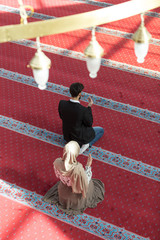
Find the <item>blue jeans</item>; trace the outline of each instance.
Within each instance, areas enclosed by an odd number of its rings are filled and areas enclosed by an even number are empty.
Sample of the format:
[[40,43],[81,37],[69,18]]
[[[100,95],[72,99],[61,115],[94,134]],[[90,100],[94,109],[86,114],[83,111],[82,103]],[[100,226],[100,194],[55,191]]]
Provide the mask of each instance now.
[[93,127],[93,128],[95,132],[95,138],[89,143],[89,147],[90,147],[102,137],[104,133],[104,129],[101,127]]

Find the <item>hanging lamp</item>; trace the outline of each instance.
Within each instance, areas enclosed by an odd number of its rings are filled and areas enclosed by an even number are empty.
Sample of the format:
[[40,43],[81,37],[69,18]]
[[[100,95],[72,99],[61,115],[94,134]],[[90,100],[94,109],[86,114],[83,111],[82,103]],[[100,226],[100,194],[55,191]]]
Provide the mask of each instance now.
[[139,63],[143,63],[146,56],[148,52],[149,46],[149,42],[151,38],[151,34],[149,33],[144,25],[144,18],[142,13],[141,15],[141,24],[138,29],[133,35],[132,38],[135,43],[134,46],[135,54],[137,58],[137,62]]
[[92,78],[96,78],[97,76],[97,72],[99,71],[101,63],[101,58],[104,53],[104,51],[102,47],[100,45],[96,39],[95,34],[95,27],[93,27],[92,30],[92,38],[87,48],[85,49],[84,54],[86,57],[87,68],[89,72],[89,76]]
[[28,66],[29,67],[31,67],[33,71],[33,75],[35,80],[38,85],[38,87],[41,91],[42,90],[46,89],[47,85],[45,84],[48,82],[49,74],[49,70],[51,65],[51,61],[42,51],[40,45],[40,41],[38,36],[36,40],[37,44],[37,51],[34,56],[31,60]]

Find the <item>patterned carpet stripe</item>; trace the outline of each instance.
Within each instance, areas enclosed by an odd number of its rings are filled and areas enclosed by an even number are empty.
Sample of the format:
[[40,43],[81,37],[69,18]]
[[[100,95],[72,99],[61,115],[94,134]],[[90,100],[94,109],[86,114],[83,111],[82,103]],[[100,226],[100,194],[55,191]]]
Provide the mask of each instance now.
[[[99,2],[94,0],[70,0],[70,1],[83,3],[92,5],[100,7],[105,7],[112,6],[115,4],[103,2]],[[152,11],[148,11],[143,14],[148,16],[160,18],[160,13],[154,12],[155,11],[150,12]]]
[[[110,35],[113,36],[114,36],[127,39],[132,39],[133,34],[131,33],[129,33],[121,31],[108,28],[100,27],[96,27],[96,32],[97,32]],[[150,42],[150,44],[156,45],[160,46],[160,39],[158,39],[152,38]],[[92,29],[88,29],[86,30],[90,30]]]
[[[110,99],[105,98],[84,92],[83,92],[81,101],[88,102],[88,97],[91,96],[94,102],[94,104],[105,108],[120,112],[151,121],[153,122],[160,123],[160,114],[155,112],[150,111],[146,109],[139,108],[131,105],[118,102],[115,101]],[[10,71],[0,68],[0,77],[15,81],[21,83],[26,84],[30,86],[37,87],[37,85],[33,77],[28,76],[20,74],[20,73]],[[66,96],[70,96],[69,89],[70,88],[49,82],[47,84],[47,89],[45,90],[55,93],[60,94]]]
[[[132,39],[132,33],[129,33],[121,31],[108,28],[100,27],[96,27],[96,32],[97,32],[114,36],[127,39]],[[6,6],[4,5],[0,5],[0,11],[4,11],[20,15],[19,9],[11,7]],[[53,19],[57,18],[55,16],[51,16],[39,13],[34,12],[33,16],[31,17],[43,20]],[[160,46],[160,39],[151,38],[150,44],[156,45]],[[91,28],[87,28],[85,29],[91,31]]]
[[[92,5],[100,7],[105,7],[111,6],[115,5],[111,3],[102,2],[87,0],[70,0],[70,1],[83,3]],[[2,9],[4,11],[8,11],[8,8],[9,9],[13,9],[13,11],[13,13],[18,13],[19,15],[19,10],[15,8],[4,5],[0,5],[0,10]],[[152,11],[148,11],[144,13],[144,15],[152,17],[160,18],[160,13],[159,13]],[[44,15],[46,14],[40,14],[40,15],[44,16],[44,19],[54,18],[55,17]],[[39,14],[35,13],[34,13],[32,17],[37,17]],[[12,11],[10,11],[8,12],[12,12]]]
[[[88,156],[89,153],[91,153],[92,157],[100,161],[123,169],[143,176],[149,178],[153,180],[160,181],[160,169],[147,164],[142,163],[141,161],[137,161],[123,156],[119,154],[116,154],[106,150],[96,147],[92,146],[92,148],[86,150],[84,154]],[[63,138],[63,136],[46,130],[47,129],[42,129],[29,124],[18,121],[11,118],[0,115],[0,126],[11,130],[34,138],[54,145],[56,146],[63,147],[65,144]]]
[[86,214],[79,215],[75,216],[71,216],[67,215],[60,210],[54,205],[47,204],[42,201],[42,196],[40,195],[15,185],[7,182],[3,180],[0,180],[0,194],[5,197],[7,197],[13,200],[30,207],[59,220],[90,233],[97,236],[102,238],[103,239],[113,239],[136,240],[149,240],[149,238],[145,238],[143,237],[128,231],[123,228],[118,227],[114,225],[101,220],[100,218],[96,218]]
[[[134,66],[129,64],[118,62],[113,60],[107,59],[102,58],[101,63],[102,66],[120,70],[144,76],[160,80],[160,72],[152,70]],[[80,52],[70,50],[62,48],[61,48],[51,45],[41,43],[40,45],[42,50],[47,52],[56,54],[72,58],[85,61],[86,59],[84,55]],[[19,45],[36,49],[37,48],[36,43],[35,41],[27,40],[23,40],[19,41],[13,41],[11,42]]]

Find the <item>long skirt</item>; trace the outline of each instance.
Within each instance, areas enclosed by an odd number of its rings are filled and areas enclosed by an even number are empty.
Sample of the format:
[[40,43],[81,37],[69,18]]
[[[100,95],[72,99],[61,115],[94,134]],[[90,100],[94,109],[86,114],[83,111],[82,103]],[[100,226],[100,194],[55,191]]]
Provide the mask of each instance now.
[[42,199],[42,200],[51,204],[53,204],[58,205],[56,206],[67,214],[71,215],[75,215],[82,214],[85,209],[88,208],[95,208],[99,202],[101,202],[104,198],[104,192],[105,192],[104,188],[104,184],[98,179],[92,179],[89,184],[87,194],[85,199],[82,195],[83,194],[77,194],[72,192],[72,188],[64,184],[60,181],[58,182],[50,189],[48,191]]

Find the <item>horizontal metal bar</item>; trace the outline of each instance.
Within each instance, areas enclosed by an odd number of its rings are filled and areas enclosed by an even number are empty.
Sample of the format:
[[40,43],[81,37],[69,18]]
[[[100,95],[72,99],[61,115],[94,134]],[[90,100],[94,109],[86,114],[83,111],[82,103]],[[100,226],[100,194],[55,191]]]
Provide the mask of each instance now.
[[130,17],[155,8],[160,7],[160,0],[132,0],[127,2],[108,7],[88,12],[64,17],[60,17],[60,18],[29,23],[25,25],[21,24],[12,25],[0,27],[0,42],[6,42],[15,40],[35,38],[39,36],[40,37],[54,34],[58,34],[76,30],[89,27],[95,26],[119,20]]

